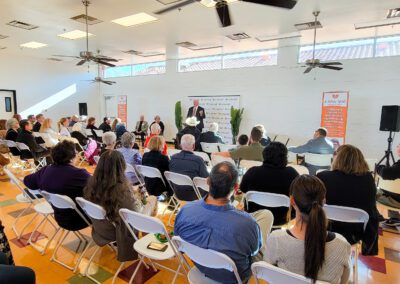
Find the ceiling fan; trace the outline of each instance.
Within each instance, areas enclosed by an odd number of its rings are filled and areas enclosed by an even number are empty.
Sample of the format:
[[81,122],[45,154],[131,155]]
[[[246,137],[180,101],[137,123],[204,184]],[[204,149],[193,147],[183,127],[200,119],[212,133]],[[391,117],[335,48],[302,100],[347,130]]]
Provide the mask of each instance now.
[[[223,27],[227,27],[233,24],[232,23],[230,15],[228,2],[225,0],[206,0],[209,2],[215,2],[215,7],[222,26]],[[283,8],[292,9],[296,5],[297,1],[295,0],[238,0],[240,1],[253,3]],[[155,14],[162,14],[174,10],[179,9],[190,4],[197,2],[201,2],[203,0],[184,0],[176,4],[155,12]]]
[[89,51],[89,43],[88,22],[88,7],[90,3],[90,1],[86,0],[82,0],[82,2],[85,7],[85,11],[86,31],[86,51],[81,51],[79,55],[80,56],[53,55],[59,57],[68,57],[72,58],[81,59],[80,60],[76,65],[80,66],[88,62],[88,63],[92,61],[93,62],[111,67],[115,67],[115,65],[109,62],[118,62],[118,60],[110,57],[98,54],[94,54],[94,53]]
[[116,83],[115,81],[111,81],[105,80],[102,78],[98,76],[96,77],[92,80],[89,80],[94,83],[98,82],[99,83],[103,83],[108,85],[112,85]]
[[315,48],[316,44],[317,28],[317,17],[319,16],[320,12],[318,11],[314,11],[313,14],[315,18],[314,25],[314,35],[313,48],[312,59],[308,59],[305,63],[307,68],[304,72],[305,75],[315,68],[321,68],[340,71],[344,68],[336,66],[334,65],[342,65],[342,63],[340,62],[322,62],[318,59],[315,58]]

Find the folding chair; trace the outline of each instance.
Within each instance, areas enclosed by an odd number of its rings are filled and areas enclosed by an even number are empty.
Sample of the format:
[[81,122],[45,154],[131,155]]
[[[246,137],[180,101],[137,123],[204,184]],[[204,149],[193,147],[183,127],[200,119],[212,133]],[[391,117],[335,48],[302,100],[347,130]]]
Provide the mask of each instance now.
[[[309,169],[308,171],[307,167],[299,165],[291,164],[289,164],[288,167],[291,167],[295,169],[299,175],[309,175]],[[317,172],[318,174],[318,171]]]
[[[89,247],[89,243],[87,239],[79,232],[79,230],[74,231],[66,229],[67,228],[60,227],[61,231],[61,235],[57,245],[50,260],[55,262],[74,272],[76,272],[81,261],[81,260]],[[81,242],[85,242],[86,244],[83,251],[80,255],[74,267],[72,267],[61,261],[56,257],[59,249],[66,239],[70,232],[73,232]],[[49,193],[45,191],[41,191],[41,193],[46,200],[54,207],[60,209],[71,209],[75,211],[83,220],[89,228],[91,225],[87,219],[79,210],[73,200],[67,196],[63,195]]]
[[24,167],[19,163],[21,162],[20,157],[21,153],[17,146],[16,142],[9,140],[3,140],[2,143],[8,147],[10,149],[9,156],[12,163],[11,164],[13,168]]
[[278,134],[279,135],[276,135],[273,141],[280,142],[284,144],[286,147],[288,143],[289,143],[290,139],[290,137],[286,135],[282,135]]
[[379,176],[378,182],[378,186],[381,190],[394,193],[396,194],[400,194],[400,179],[392,180],[386,180]]
[[212,143],[200,142],[201,147],[202,151],[209,154],[217,152],[219,152],[219,148],[218,147],[219,143]]
[[198,199],[202,198],[199,191],[198,190],[194,185],[192,179],[188,176],[168,171],[164,171],[164,175],[174,193],[174,198],[177,202],[169,218],[168,225],[172,224],[171,223],[172,216],[177,212],[181,205],[181,202],[189,202],[193,200],[183,200],[177,197],[177,190],[176,186],[187,186],[192,188],[196,195]]
[[[330,205],[325,205],[324,210],[329,220],[337,221],[341,222],[354,224],[357,223],[363,223],[363,231],[365,231],[369,218],[368,213],[361,209],[342,206]],[[354,251],[353,268],[353,283],[356,284],[358,283],[358,257],[360,246],[360,241],[352,246],[352,251]]]
[[197,156],[201,157],[206,164],[206,165],[210,165],[211,161],[209,155],[207,153],[196,151],[192,152]]
[[84,129],[85,133],[88,137],[93,137],[94,135],[92,129]]
[[[185,241],[178,236],[173,236],[172,241],[178,251],[183,253],[187,255],[192,261],[200,265],[208,268],[217,269],[225,269],[232,272],[234,275],[238,284],[241,284],[242,282],[240,277],[236,266],[234,262],[231,258],[224,254],[210,249],[204,249],[189,243]],[[210,284],[219,283],[207,277],[195,266],[190,269],[190,270],[187,276],[190,284]],[[180,258],[184,259],[183,255],[181,255]]]
[[207,178],[198,177],[194,177],[193,181],[194,185],[200,193],[200,189],[205,191],[208,192],[209,192],[209,186],[207,182]]
[[177,149],[167,149],[167,153],[169,157],[173,156],[173,155],[181,152],[181,150]]
[[319,154],[309,153],[305,153],[305,161],[306,163],[314,166],[323,167],[327,167],[331,166],[331,164],[333,156],[332,154]]
[[[115,226],[115,224],[109,220],[106,216],[106,212],[104,208],[81,197],[78,197],[75,199],[77,203],[82,209],[91,219],[100,220],[106,220]],[[88,273],[90,266],[95,256],[101,248],[97,243],[97,247],[89,259],[87,266],[83,275],[96,283],[100,284],[103,282],[99,282]],[[114,284],[120,271],[125,263],[126,262],[122,262],[116,272],[111,283]],[[111,242],[107,244],[115,253],[115,250],[113,246],[116,242]],[[94,240],[91,240],[88,246],[89,248],[94,242],[95,244]],[[94,230],[93,226],[91,230]]]
[[[46,157],[42,157],[35,161],[39,164],[35,165],[34,163],[30,162],[31,167],[36,171],[41,168],[47,166]],[[17,146],[21,152],[21,154],[24,150],[26,154],[27,153],[29,152],[33,159],[35,160],[34,156],[30,149],[26,144],[18,142],[16,142]]]
[[258,161],[250,160],[240,160],[240,164],[239,162],[240,167],[247,169],[247,170],[253,167],[260,166],[262,165],[262,162]]
[[211,162],[212,166],[214,166],[219,163],[224,162],[229,162],[234,165],[236,166],[236,165],[235,161],[231,158],[221,156],[217,155],[211,155]]
[[[148,216],[126,209],[120,209],[119,213],[123,221],[135,240],[133,247],[138,254],[140,260],[129,282],[131,284],[133,281],[142,263],[148,269],[149,267],[145,262],[144,258],[148,258],[153,269],[156,271],[155,265],[167,270],[174,272],[174,277],[171,283],[175,283],[178,274],[182,275],[180,271],[182,267],[185,274],[186,274],[185,266],[183,265],[183,261],[172,243],[167,230],[162,222],[158,219],[154,217]],[[158,234],[156,233],[166,235],[168,248],[163,252],[149,249],[146,247],[152,242],[158,242],[154,234]],[[173,258],[177,258],[179,262],[179,267],[175,270],[154,262],[152,260],[162,261],[171,259]],[[139,239],[133,230],[136,230],[148,234]]]
[[239,146],[237,145],[225,144],[219,143],[218,146],[219,151],[217,152],[226,152],[230,150],[235,149]]
[[88,164],[88,161],[85,155],[85,151],[81,145],[80,145],[79,142],[75,143],[75,144],[78,148],[79,149],[78,156],[80,160],[79,165],[78,164],[79,168],[81,166],[83,162],[87,162]]
[[97,165],[100,159],[100,156],[97,155],[93,157],[94,160]]
[[[279,207],[285,207],[289,208],[290,206],[290,200],[288,196],[282,194],[278,194],[265,192],[252,191],[248,191],[245,195],[246,205],[248,208],[249,204],[247,203],[252,202],[265,207],[272,207],[270,208]],[[279,228],[282,226],[272,226],[272,228],[277,229],[275,228]]]
[[[252,263],[251,267],[254,278],[256,284],[259,284],[259,279],[266,281],[270,284],[280,284],[284,283],[297,284],[313,284],[314,282],[312,280],[305,277],[301,275],[285,270],[263,261]],[[316,281],[315,283],[320,284],[324,283],[329,284],[326,282],[320,281]]]

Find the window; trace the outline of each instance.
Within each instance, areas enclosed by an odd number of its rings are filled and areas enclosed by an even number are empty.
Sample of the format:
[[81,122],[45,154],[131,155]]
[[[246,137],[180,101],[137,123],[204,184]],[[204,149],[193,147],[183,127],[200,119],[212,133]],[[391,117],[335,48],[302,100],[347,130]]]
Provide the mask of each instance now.
[[221,54],[216,56],[211,56],[194,58],[179,60],[178,63],[178,72],[188,72],[201,71],[218,70],[222,69],[222,58]]
[[223,69],[236,68],[253,67],[273,65],[277,65],[278,50],[274,49],[276,50],[272,50],[256,51],[239,53],[224,55],[223,58]]
[[165,60],[160,62],[156,62],[140,64],[132,65],[133,70],[132,71],[132,75],[134,76],[147,75],[155,75],[162,74],[166,73],[166,64]]
[[[315,48],[315,58],[316,58],[322,61],[327,61],[347,59],[353,59],[370,58],[374,57],[374,41],[373,37],[368,39],[354,40],[346,41],[317,44]],[[313,47],[311,44],[306,46],[301,46],[299,54],[299,63],[302,63],[309,59],[312,59]]]
[[108,68],[105,69],[104,73],[104,77],[107,78],[123,77],[132,76],[132,67],[131,65],[127,65],[125,66],[119,66]]
[[396,56],[400,55],[400,36],[391,36],[389,37],[383,37],[377,38],[376,43],[375,52],[375,56],[378,57],[392,56]]

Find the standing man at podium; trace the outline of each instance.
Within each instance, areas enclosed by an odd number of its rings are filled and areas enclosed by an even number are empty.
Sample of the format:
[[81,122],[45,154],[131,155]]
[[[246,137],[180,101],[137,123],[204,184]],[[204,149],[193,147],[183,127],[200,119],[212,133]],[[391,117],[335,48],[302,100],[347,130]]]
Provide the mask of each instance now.
[[204,126],[203,119],[207,118],[206,117],[204,107],[203,109],[200,105],[199,107],[199,101],[198,99],[194,99],[193,102],[193,106],[189,108],[187,115],[187,118],[192,117],[196,117],[199,122],[200,122],[197,126],[201,133]]

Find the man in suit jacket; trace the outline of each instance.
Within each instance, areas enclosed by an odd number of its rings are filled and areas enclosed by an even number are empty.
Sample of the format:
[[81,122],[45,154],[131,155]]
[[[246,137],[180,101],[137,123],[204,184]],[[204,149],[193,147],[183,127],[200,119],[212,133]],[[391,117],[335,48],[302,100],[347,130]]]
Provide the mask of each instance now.
[[200,122],[197,126],[201,133],[204,126],[203,119],[207,118],[206,117],[204,107],[203,109],[200,105],[199,107],[199,101],[200,100],[196,99],[194,100],[193,101],[193,106],[189,108],[187,115],[187,118],[195,116],[194,117]]
[[212,143],[219,143],[223,144],[223,142],[221,136],[217,135],[218,129],[218,124],[214,122],[212,123],[211,123],[209,127],[209,131],[202,133],[201,133],[199,142]]
[[141,114],[139,122],[138,120],[135,127],[134,135],[140,135],[142,143],[142,146],[144,146],[145,138],[145,136],[147,136],[148,127],[148,122],[144,120],[144,115],[142,115]]
[[21,120],[20,124],[21,130],[18,135],[16,141],[22,143],[26,144],[29,148],[34,159],[37,160],[42,157],[46,157],[50,155],[50,151],[49,150],[44,148],[37,144],[35,138],[32,134],[32,124],[27,120]]
[[42,124],[44,122],[45,118],[43,114],[39,114],[37,115],[36,116],[36,122],[33,126],[32,131],[35,132],[39,132]]
[[313,139],[309,140],[306,144],[300,146],[294,147],[289,147],[288,150],[294,153],[304,153],[325,154],[333,154],[334,150],[334,148],[333,144],[330,140],[326,138],[327,134],[327,130],[324,128],[318,128],[314,133]]

